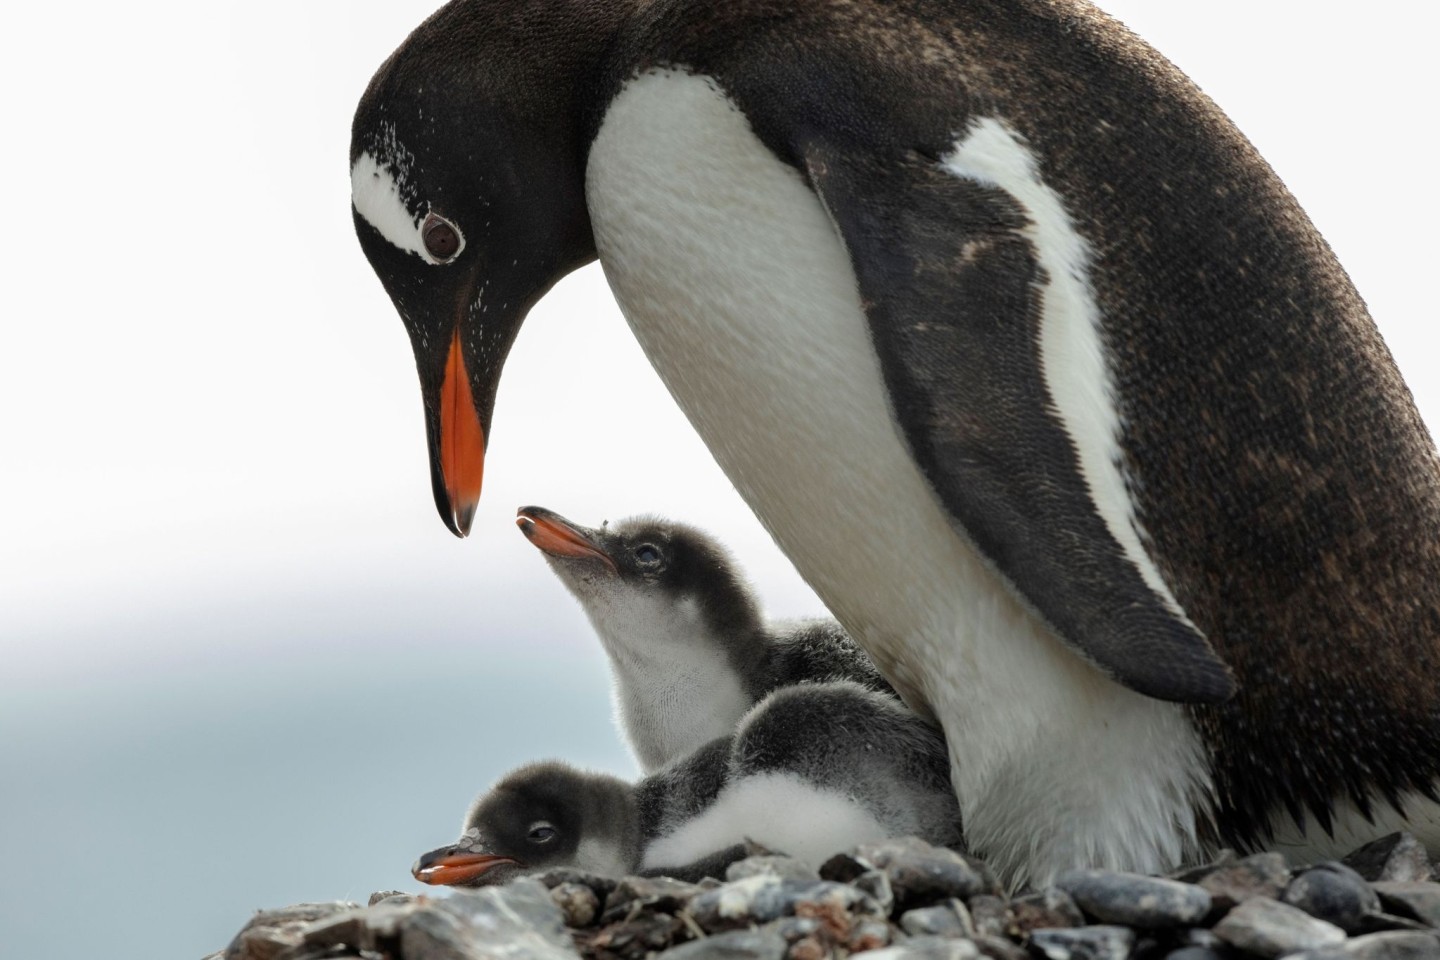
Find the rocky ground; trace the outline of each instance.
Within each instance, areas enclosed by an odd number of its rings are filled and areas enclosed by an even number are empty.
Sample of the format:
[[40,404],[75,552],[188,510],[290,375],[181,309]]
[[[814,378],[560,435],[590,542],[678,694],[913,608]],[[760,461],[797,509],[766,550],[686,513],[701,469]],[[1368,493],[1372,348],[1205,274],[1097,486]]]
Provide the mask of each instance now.
[[666,879],[611,879],[563,870],[499,887],[432,898],[380,893],[365,908],[353,903],[306,904],[258,913],[215,960],[315,960],[352,957],[381,960],[636,960],[664,951],[666,960],[825,960],[868,951],[867,960],[1233,960],[1291,957],[1301,960],[1440,960],[1440,889],[1424,849],[1409,835],[1397,834],[1361,848],[1341,862],[1295,869],[1278,853],[1231,857],[1163,879],[1093,870],[1065,874],[1051,888],[1010,898],[1003,896],[982,863],[914,840],[884,841],[837,856],[816,871],[788,858],[761,854],[732,865],[726,880],[694,885]]

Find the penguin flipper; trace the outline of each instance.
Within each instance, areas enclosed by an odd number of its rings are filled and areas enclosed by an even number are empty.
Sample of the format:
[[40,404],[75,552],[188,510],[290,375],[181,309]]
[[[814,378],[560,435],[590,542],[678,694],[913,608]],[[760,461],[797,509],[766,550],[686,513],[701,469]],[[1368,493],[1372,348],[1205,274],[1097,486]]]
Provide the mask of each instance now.
[[1104,465],[1112,475],[1094,479],[1122,502],[1127,528],[1118,535],[1098,503],[1076,442],[1047,383],[1042,354],[1042,326],[1054,265],[1042,245],[1055,242],[1033,220],[1034,193],[1018,196],[995,179],[963,176],[948,160],[912,152],[898,158],[811,142],[802,151],[806,174],[847,248],[895,417],[918,465],[948,511],[957,529],[1065,643],[1113,679],[1142,694],[1173,702],[1218,702],[1234,694],[1232,673],[1172,597],[1134,530],[1123,478],[1112,462]]

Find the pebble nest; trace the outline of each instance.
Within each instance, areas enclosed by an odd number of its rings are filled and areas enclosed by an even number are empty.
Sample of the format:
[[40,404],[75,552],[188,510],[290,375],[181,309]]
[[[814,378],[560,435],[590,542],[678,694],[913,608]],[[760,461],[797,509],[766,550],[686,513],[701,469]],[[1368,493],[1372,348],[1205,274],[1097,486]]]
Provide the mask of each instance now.
[[606,878],[567,869],[441,898],[377,892],[366,907],[346,902],[300,905],[257,913],[226,949],[205,960],[314,960],[353,957],[369,960],[637,960],[663,953],[668,960],[821,960],[865,953],[868,960],[1226,960],[1292,957],[1302,960],[1440,960],[1440,890],[1424,847],[1407,834],[1394,834],[1358,849],[1342,861],[1295,868],[1280,854],[1222,855],[1216,862],[1161,878],[1099,870],[1072,871],[1045,889],[1005,897],[982,862],[911,838],[858,846],[815,869],[785,857],[762,852],[730,866],[726,879],[690,884],[666,878]]

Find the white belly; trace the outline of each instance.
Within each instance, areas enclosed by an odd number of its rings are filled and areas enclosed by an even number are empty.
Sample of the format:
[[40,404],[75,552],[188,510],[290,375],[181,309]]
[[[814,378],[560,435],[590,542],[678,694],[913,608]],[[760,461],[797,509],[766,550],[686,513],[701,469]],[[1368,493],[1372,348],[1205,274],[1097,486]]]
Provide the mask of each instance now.
[[968,841],[1011,878],[1041,881],[1078,863],[1153,872],[1176,864],[1194,842],[1194,807],[1209,786],[1199,739],[1179,708],[1134,694],[1105,679],[1064,648],[1021,607],[963,539],[913,463],[894,422],[847,256],[820,203],[796,172],[773,158],[712,80],[667,70],[633,80],[611,105],[590,155],[587,190],[598,249],[616,298],[655,368],[726,474],[812,587],[914,706],[938,717],[947,732]]

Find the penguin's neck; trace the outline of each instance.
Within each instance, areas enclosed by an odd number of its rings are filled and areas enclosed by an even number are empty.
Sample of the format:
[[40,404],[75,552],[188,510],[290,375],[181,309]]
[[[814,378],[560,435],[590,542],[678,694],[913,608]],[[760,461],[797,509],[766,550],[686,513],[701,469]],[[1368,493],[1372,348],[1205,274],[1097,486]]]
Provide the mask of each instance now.
[[763,635],[716,637],[697,600],[654,595],[644,591],[627,590],[586,602],[586,612],[609,658],[615,683],[614,695],[622,727],[644,772],[649,773],[717,737],[728,736],[753,702],[752,683],[739,671],[738,663],[759,663],[760,656],[745,656],[751,647],[763,648]]
[[582,836],[575,852],[574,867],[601,876],[619,877],[632,874],[639,869],[642,856],[642,840],[641,817],[633,785],[617,777],[597,774],[587,786],[582,821]]

